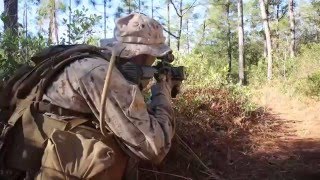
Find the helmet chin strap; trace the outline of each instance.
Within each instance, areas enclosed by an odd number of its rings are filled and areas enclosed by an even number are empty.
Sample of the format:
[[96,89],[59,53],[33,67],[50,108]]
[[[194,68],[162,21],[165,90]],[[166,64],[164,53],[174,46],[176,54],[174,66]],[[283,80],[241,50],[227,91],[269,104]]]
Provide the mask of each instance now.
[[[101,97],[101,104],[99,122],[100,126],[100,130],[103,135],[106,136],[111,133],[112,135],[112,132],[108,126],[106,125],[106,121],[108,118],[106,115],[106,111],[107,103],[106,103],[109,90],[108,92],[108,90],[110,86],[110,81],[112,74],[113,69],[115,65],[116,59],[116,53],[114,49],[112,50],[112,54],[108,68],[108,69],[104,83],[104,85]],[[119,57],[123,51],[126,48],[123,48],[120,52]],[[106,128],[110,131],[108,133],[105,128]]]

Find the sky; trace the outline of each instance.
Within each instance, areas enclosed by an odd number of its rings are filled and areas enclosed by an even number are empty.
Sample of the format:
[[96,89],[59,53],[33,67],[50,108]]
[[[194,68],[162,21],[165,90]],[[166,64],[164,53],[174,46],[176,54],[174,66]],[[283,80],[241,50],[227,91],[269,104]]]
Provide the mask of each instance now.
[[[91,5],[89,0],[82,0],[82,3],[76,6],[75,0],[71,0],[72,4],[73,10],[77,9],[81,9],[83,6],[89,9],[89,14],[95,14],[103,16],[103,0],[96,0],[97,4],[96,6]],[[33,5],[30,2],[28,5],[28,30],[32,33],[36,34],[39,28],[37,24],[36,18],[37,14],[37,6]],[[111,18],[107,18],[107,33],[106,38],[113,38],[114,19],[113,15],[115,12],[118,5],[119,1],[112,0],[111,3],[112,8],[107,8],[107,17],[109,16]],[[192,22],[190,26],[191,31],[196,31],[199,27],[203,21],[205,14],[204,8],[206,8],[202,6],[195,8],[194,12],[198,14],[200,18]],[[166,17],[167,15],[166,8],[164,0],[154,0],[154,7],[161,6],[161,8],[155,10],[155,19],[158,19],[159,16]],[[62,37],[62,34],[67,31],[67,27],[64,25],[62,20],[63,18],[68,19],[68,12],[64,13],[59,13],[58,15],[59,33],[59,37]],[[19,13],[18,15],[19,19],[19,23],[24,24],[23,15],[24,11],[24,7],[25,1],[31,1],[29,0],[19,0]],[[103,27],[104,27],[103,22],[104,24],[103,18],[100,24],[94,28],[94,36],[104,38]],[[311,1],[309,0],[297,0],[298,4],[306,3]],[[3,1],[0,1],[0,12],[3,12]],[[151,16],[151,10],[145,11],[142,12],[150,16]],[[147,5],[151,6],[151,0],[145,0],[146,4]],[[184,3],[192,3],[194,0],[184,0]],[[68,7],[69,0],[63,0]],[[201,3],[207,0],[197,0],[197,3]],[[172,16],[175,12],[171,6],[171,12]],[[176,23],[174,21],[178,19],[176,18],[172,19],[172,23]],[[2,21],[0,21],[0,28],[3,27]],[[244,0],[244,2],[252,1],[254,0]],[[49,22],[44,23],[48,26]],[[47,27],[44,28],[47,29]]]
[[[99,15],[103,17],[104,8],[103,7],[103,0],[96,0],[97,4],[98,5],[94,6],[90,3],[90,0],[83,0],[81,4],[76,5],[75,0],[72,0],[72,4],[73,10],[77,9],[81,9],[83,6],[89,9],[89,14],[95,14]],[[119,1],[112,0],[111,3],[112,8],[107,8],[107,16],[111,17],[107,19],[107,38],[112,38],[113,34],[114,23],[115,19],[114,19],[113,15],[116,11]],[[37,17],[37,6],[31,4],[33,3],[28,3],[28,28],[31,33],[36,33],[38,29],[37,26],[36,15]],[[154,13],[155,19],[160,16],[166,17],[166,8],[164,5],[165,0],[154,0],[154,7],[162,7],[157,9],[156,9]],[[63,25],[63,18],[68,19],[68,9],[66,13],[59,13],[58,15],[59,33],[61,38],[63,32],[67,31],[67,27]],[[19,0],[18,14],[18,18],[19,23],[24,24],[24,18],[23,20],[24,12],[24,7],[25,1],[31,1],[29,0]],[[94,36],[104,37],[104,31],[103,33],[104,26],[104,22],[102,18],[98,27],[94,28],[95,31]],[[3,12],[3,1],[0,1],[0,12]],[[146,11],[142,10],[147,15],[151,16],[151,10]],[[151,0],[146,0],[146,5],[151,6]],[[62,0],[68,7],[69,5],[69,0]],[[185,3],[193,2],[193,0],[184,0]],[[4,27],[2,21],[0,21],[0,27]],[[46,22],[47,25],[50,22]],[[173,8],[170,9],[173,11]],[[197,0],[200,1],[202,0]]]

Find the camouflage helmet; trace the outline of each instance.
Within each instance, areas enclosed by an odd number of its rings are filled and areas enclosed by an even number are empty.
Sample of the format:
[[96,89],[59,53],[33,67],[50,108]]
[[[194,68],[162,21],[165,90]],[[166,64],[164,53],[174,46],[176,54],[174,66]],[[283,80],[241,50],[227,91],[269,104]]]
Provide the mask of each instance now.
[[161,57],[172,51],[170,47],[165,44],[165,38],[163,34],[163,28],[161,24],[155,20],[146,16],[146,15],[138,13],[134,13],[118,19],[116,21],[114,32],[114,38],[110,40],[101,41],[101,46],[106,47],[113,48],[118,56],[125,58],[130,58],[142,54],[146,54],[151,55],[157,57]]

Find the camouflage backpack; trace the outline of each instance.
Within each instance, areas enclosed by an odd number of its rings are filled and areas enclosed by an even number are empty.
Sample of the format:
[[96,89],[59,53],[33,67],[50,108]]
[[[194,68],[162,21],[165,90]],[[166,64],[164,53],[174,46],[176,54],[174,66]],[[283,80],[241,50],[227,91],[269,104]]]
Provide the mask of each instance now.
[[99,57],[107,60],[108,59],[107,55],[102,53],[101,48],[93,46],[80,44],[78,45],[61,45],[49,47],[40,52],[30,59],[36,64],[34,67],[28,66],[22,66],[17,71],[4,85],[0,93],[0,171],[0,179],[3,174],[4,160],[7,148],[5,147],[10,146],[12,136],[12,132],[17,122],[26,116],[26,110],[31,108],[38,112],[52,112],[58,114],[80,114],[54,105],[47,102],[43,102],[42,99],[46,89],[51,83],[54,77],[68,65],[77,60],[90,57]]

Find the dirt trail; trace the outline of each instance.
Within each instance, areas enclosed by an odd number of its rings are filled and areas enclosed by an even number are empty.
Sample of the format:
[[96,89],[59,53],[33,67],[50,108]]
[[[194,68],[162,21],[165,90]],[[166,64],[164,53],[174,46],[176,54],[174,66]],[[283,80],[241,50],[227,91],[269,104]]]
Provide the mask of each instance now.
[[275,142],[269,142],[261,146],[261,151],[256,154],[272,154],[275,163],[283,167],[282,171],[287,171],[293,174],[294,179],[320,179],[320,102],[310,100],[306,101],[300,101],[294,98],[291,98],[285,95],[276,89],[267,88],[262,90],[260,98],[255,100],[258,104],[266,108],[266,110],[284,122],[284,130],[288,133],[279,132],[280,137],[275,140]]
[[259,104],[266,107],[272,113],[276,115],[281,119],[286,120],[290,123],[290,128],[295,131],[296,136],[290,138],[305,139],[311,139],[320,140],[320,102],[312,101],[313,100],[305,101],[300,101],[296,99],[287,96],[280,92],[276,89],[266,89],[262,90],[263,97],[260,100]]
[[[175,141],[170,152],[159,171],[171,173],[197,180],[208,179],[211,172],[227,180],[320,180],[320,120],[319,118],[320,102],[302,102],[290,97],[286,96],[276,89],[266,88],[253,95],[257,104],[261,107],[245,115],[243,105],[238,101],[231,98],[229,91],[218,89],[209,89],[189,91],[185,93],[175,102],[176,106],[177,120],[176,132],[179,136],[202,161],[206,168],[202,164],[195,160],[194,156],[183,146]],[[143,179],[155,179],[154,174],[140,173]],[[177,179],[170,176],[166,176],[162,179]],[[200,101],[195,99],[199,97],[206,97]]]

